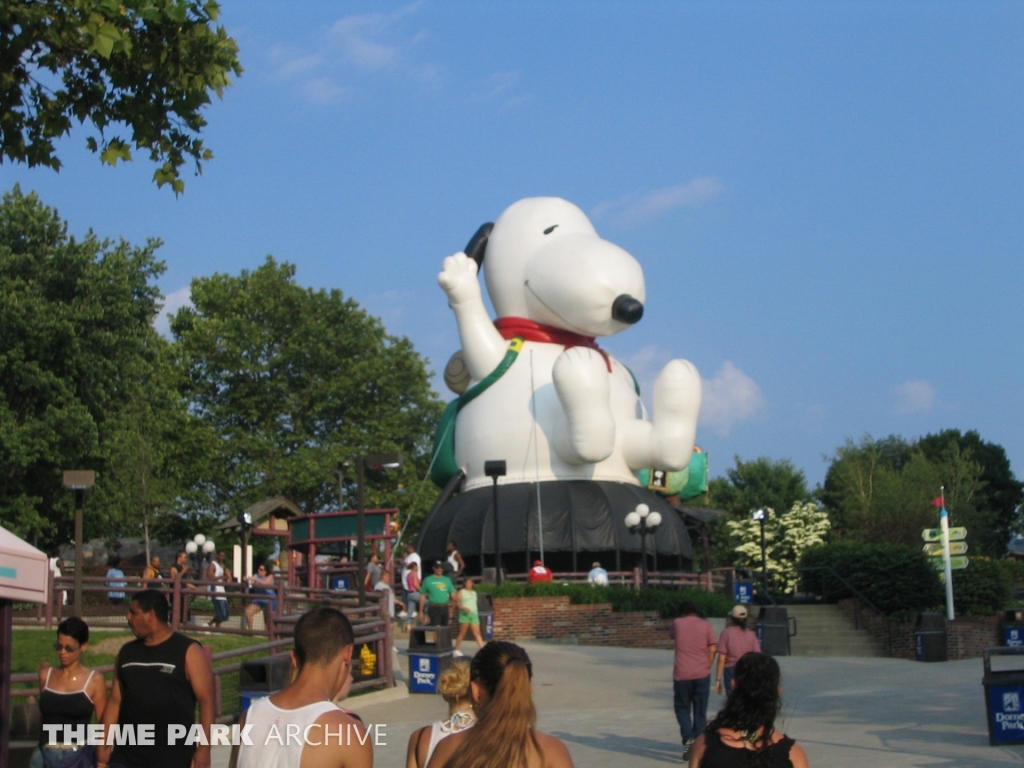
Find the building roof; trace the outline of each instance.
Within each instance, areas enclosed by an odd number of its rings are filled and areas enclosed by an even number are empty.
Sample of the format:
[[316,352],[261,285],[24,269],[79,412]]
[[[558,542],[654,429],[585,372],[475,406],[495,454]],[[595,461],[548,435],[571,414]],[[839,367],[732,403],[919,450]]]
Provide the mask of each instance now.
[[[306,514],[296,504],[285,497],[280,496],[272,498],[265,499],[250,506],[244,511],[252,515],[254,529],[274,529],[278,527],[272,524],[272,519],[286,520],[292,517]],[[241,526],[237,518],[233,517],[220,524],[217,530],[226,531],[237,531]]]

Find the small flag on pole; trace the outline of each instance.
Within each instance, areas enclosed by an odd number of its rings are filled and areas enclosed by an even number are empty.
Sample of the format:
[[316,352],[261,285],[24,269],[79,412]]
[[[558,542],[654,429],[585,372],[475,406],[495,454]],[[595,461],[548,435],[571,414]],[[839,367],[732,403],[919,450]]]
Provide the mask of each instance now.
[[941,496],[933,499],[930,503],[933,506],[942,508],[944,505],[944,498]]

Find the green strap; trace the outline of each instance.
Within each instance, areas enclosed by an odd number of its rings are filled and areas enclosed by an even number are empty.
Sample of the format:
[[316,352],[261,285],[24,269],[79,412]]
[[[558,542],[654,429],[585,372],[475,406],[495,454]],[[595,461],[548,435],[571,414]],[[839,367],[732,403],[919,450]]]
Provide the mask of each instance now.
[[455,460],[454,447],[454,433],[455,421],[459,411],[487,389],[503,376],[515,361],[523,347],[523,337],[515,337],[511,341],[508,349],[503,359],[491,373],[456,399],[448,403],[437,427],[434,440],[434,460],[430,478],[439,487],[443,487],[460,470]]

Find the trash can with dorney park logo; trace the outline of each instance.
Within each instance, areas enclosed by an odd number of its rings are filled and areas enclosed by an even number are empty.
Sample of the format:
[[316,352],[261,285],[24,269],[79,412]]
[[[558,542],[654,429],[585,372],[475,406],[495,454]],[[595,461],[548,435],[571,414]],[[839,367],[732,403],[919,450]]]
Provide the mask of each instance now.
[[[990,745],[1024,744],[1024,647],[997,647],[986,649],[983,653],[984,675],[983,679]],[[993,670],[994,660],[997,668]]]

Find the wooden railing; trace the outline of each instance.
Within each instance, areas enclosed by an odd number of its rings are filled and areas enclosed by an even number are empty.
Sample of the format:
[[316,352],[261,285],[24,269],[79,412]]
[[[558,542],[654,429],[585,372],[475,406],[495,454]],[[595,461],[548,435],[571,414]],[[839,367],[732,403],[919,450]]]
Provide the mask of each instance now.
[[[727,575],[714,571],[700,573],[686,572],[650,571],[648,575],[648,585],[672,589],[693,588],[718,592],[725,591],[727,584]],[[628,571],[608,571],[609,585],[640,588],[642,581],[641,568]],[[563,584],[588,584],[588,572],[554,572],[552,582]],[[508,574],[504,577],[508,581],[523,583],[528,582],[528,574]]]

